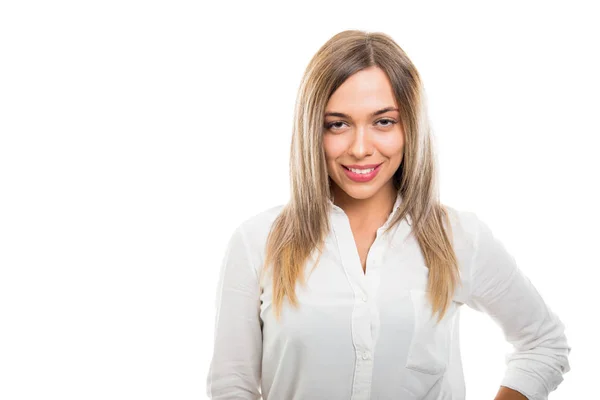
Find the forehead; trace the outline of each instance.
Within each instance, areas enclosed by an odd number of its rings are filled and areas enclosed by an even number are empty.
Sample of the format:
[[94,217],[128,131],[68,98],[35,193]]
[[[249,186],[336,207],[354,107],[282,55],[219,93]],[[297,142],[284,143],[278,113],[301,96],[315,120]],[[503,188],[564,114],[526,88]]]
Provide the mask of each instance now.
[[377,67],[371,67],[355,73],[351,76],[333,93],[328,102],[326,108],[326,112],[342,112],[347,114],[359,116],[368,114],[375,110],[389,106],[393,106],[398,107],[393,94],[391,83],[384,71]]

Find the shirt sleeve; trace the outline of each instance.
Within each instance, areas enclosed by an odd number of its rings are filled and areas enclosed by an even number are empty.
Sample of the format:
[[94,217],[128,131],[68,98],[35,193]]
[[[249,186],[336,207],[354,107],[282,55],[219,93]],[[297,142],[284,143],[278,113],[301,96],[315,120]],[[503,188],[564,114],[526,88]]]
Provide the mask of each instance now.
[[261,381],[262,341],[262,325],[260,321],[260,288],[256,271],[251,263],[251,259],[241,225],[239,226],[229,239],[221,265],[216,297],[216,307],[213,354],[207,378],[206,393],[210,399],[220,400],[245,399],[256,400],[261,399],[260,385]]
[[475,244],[471,267],[471,288],[467,305],[473,309],[488,314],[502,329],[506,340],[513,345],[514,350],[506,356],[506,372],[500,385],[516,390],[531,400],[546,400],[550,392],[554,391],[563,380],[563,375],[571,370],[568,359],[571,348],[568,344],[564,331],[566,327],[544,301],[532,283],[520,269],[501,241],[493,235],[488,225],[476,217],[477,225],[475,237]]

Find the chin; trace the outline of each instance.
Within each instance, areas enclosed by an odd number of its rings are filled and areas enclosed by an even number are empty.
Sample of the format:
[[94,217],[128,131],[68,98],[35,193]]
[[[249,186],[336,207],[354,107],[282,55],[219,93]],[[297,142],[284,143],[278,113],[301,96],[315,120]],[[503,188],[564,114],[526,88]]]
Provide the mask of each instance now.
[[371,197],[377,193],[381,188],[379,187],[365,187],[361,188],[351,187],[341,187],[342,190],[349,196],[353,198],[358,200],[367,199]]

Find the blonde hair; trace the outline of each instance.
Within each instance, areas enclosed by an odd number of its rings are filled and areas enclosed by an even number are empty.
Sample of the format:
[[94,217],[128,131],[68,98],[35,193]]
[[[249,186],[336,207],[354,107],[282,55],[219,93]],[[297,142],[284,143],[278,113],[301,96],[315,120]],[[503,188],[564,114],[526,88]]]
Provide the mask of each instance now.
[[318,249],[320,257],[324,240],[330,229],[329,213],[331,189],[322,143],[325,107],[331,95],[349,76],[363,69],[374,66],[381,68],[387,75],[391,83],[394,95],[399,105],[402,126],[405,133],[405,145],[402,163],[394,175],[394,185],[401,195],[402,201],[385,233],[406,217],[410,217],[412,231],[422,251],[429,273],[427,290],[433,313],[439,312],[438,322],[444,317],[459,279],[459,268],[452,244],[448,210],[440,204],[437,183],[437,168],[434,145],[427,112],[424,88],[417,70],[403,50],[392,38],[384,33],[347,30],[332,36],[317,52],[308,64],[299,87],[295,106],[290,159],[291,199],[283,208],[273,223],[266,242],[264,266],[261,277],[271,268],[273,291],[273,302],[276,319],[280,318],[283,301],[286,296],[294,307],[298,307],[295,285],[298,279],[305,285],[304,266],[314,250]]

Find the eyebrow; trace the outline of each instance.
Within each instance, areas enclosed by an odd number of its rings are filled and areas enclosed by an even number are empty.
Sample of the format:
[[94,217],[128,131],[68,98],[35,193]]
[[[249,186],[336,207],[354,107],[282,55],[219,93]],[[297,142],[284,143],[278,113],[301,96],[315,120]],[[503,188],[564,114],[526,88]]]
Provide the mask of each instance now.
[[[399,111],[397,108],[393,107],[387,107],[376,111],[371,114],[371,116],[375,116],[391,111]],[[334,116],[351,119],[352,118],[348,115],[343,113],[337,112],[326,112],[324,116],[326,117],[329,116]]]

